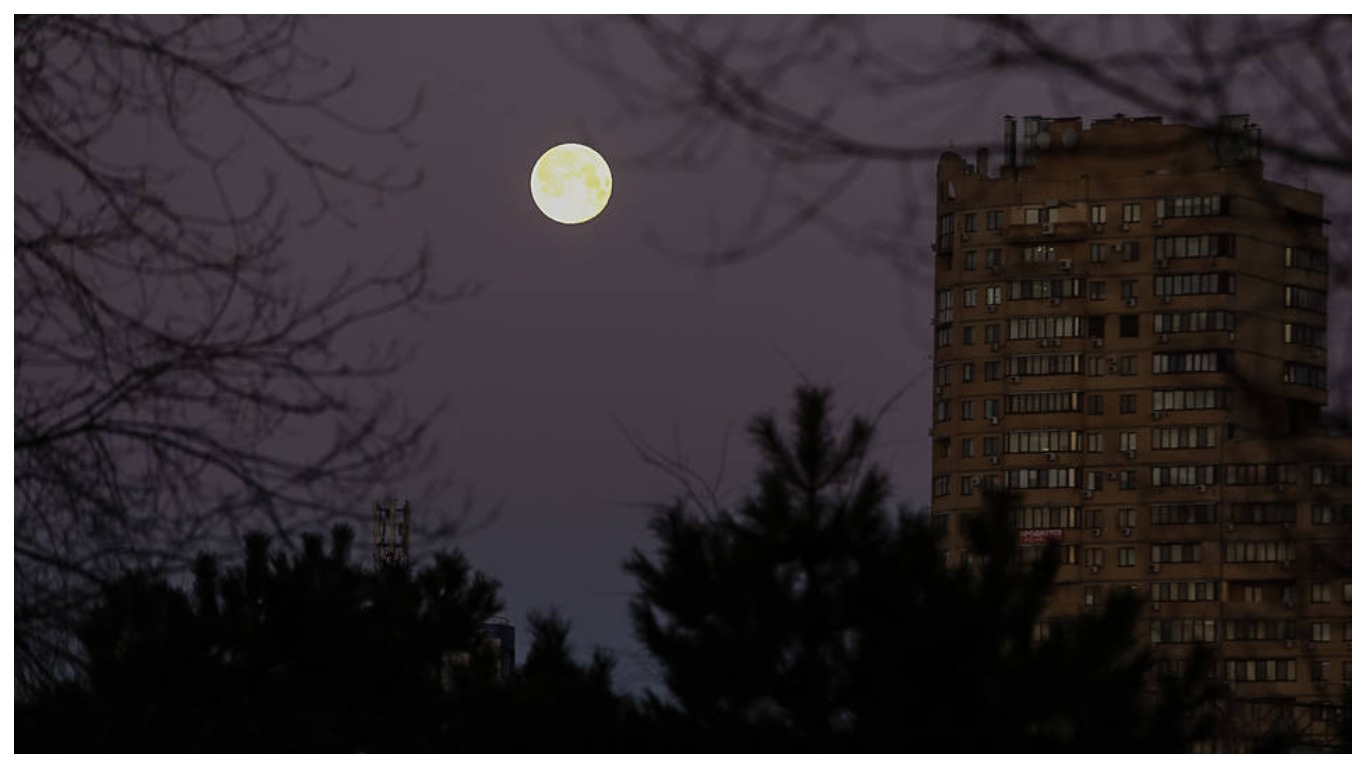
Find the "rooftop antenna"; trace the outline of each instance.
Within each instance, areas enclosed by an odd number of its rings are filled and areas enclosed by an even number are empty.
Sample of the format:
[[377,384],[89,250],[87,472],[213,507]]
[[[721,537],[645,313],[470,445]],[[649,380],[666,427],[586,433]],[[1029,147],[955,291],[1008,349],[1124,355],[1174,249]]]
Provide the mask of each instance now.
[[406,566],[409,558],[409,523],[411,507],[407,500],[393,498],[386,502],[375,502],[373,507],[372,530],[373,549],[375,566]]

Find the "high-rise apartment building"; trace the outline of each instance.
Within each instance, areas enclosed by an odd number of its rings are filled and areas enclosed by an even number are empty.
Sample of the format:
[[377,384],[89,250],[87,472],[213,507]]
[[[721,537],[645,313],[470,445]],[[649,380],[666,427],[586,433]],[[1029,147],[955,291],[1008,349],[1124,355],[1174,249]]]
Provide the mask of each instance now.
[[1015,521],[1023,554],[1029,556],[1055,540],[1063,556],[1053,613],[1074,614],[1102,604],[1110,590],[1134,590],[1145,601],[1142,630],[1160,660],[1158,672],[1179,672],[1197,644],[1213,644],[1219,677],[1231,685],[1252,734],[1277,724],[1314,732],[1341,704],[1351,679],[1349,438],[1329,434],[1318,416],[1327,399],[1327,246],[1320,194],[1262,179],[1258,129],[1242,117],[1225,118],[1216,131],[1119,116],[1085,125],[1078,118],[1024,118],[1018,142],[1015,119],[1006,118],[1005,160],[992,176],[985,149],[972,162],[948,152],[938,162],[934,330],[933,513],[945,531],[949,559],[967,559],[963,520],[981,509],[983,489],[996,487],[1021,493]]

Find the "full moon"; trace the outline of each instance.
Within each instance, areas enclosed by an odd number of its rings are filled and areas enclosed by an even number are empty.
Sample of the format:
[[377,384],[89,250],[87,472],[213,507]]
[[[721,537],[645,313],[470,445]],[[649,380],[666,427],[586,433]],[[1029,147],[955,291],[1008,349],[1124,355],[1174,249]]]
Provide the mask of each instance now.
[[606,161],[593,148],[573,143],[565,143],[552,148],[540,156],[532,171],[530,187],[534,202],[544,215],[561,224],[579,224],[594,218],[606,207],[612,191],[612,176]]

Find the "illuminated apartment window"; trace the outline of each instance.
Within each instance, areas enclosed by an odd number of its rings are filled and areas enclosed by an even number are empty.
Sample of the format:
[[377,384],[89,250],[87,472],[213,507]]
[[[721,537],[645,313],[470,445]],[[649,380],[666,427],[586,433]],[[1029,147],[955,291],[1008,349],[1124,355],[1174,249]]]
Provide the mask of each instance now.
[[1326,621],[1316,621],[1311,623],[1310,628],[1310,639],[1314,642],[1319,643],[1328,642],[1332,641],[1331,623]]
[[1218,582],[1212,581],[1197,581],[1193,582],[1156,582],[1151,585],[1151,602],[1177,602],[1214,601],[1218,599]]
[[961,444],[961,455],[965,458],[975,457],[974,438],[967,437],[962,439]]
[[1091,244],[1089,248],[1089,258],[1091,263],[1098,263],[1106,261],[1106,245],[1098,243],[1096,244]]
[[1126,547],[1120,547],[1118,551],[1118,565],[1121,567],[1134,567],[1136,564],[1136,547],[1130,546]]
[[1123,207],[1123,222],[1131,224],[1141,222],[1141,208],[1139,203],[1126,203]]
[[1168,353],[1154,353],[1152,357],[1152,373],[1157,374],[1170,374],[1225,371],[1229,369],[1229,363],[1232,353],[1228,350],[1210,350],[1203,351]]
[[1346,524],[1350,522],[1350,505],[1315,504],[1311,508],[1311,523],[1316,525]]
[[1160,450],[1216,447],[1217,427],[1208,425],[1199,425],[1183,427],[1156,427],[1152,429],[1151,440],[1152,449]]
[[1130,431],[1120,432],[1120,450],[1124,452],[1137,451],[1137,433]]
[[970,233],[976,231],[977,217],[977,213],[974,212],[964,213],[963,224],[963,231]]
[[1107,216],[1107,207],[1102,204],[1090,206],[1090,222],[1093,224],[1105,224]]
[[1195,217],[1224,215],[1228,213],[1228,197],[1220,195],[1188,195],[1159,199],[1156,203],[1156,218],[1172,218]]
[[1101,604],[1101,596],[1102,598],[1101,588],[1096,586],[1089,586],[1084,588],[1084,606],[1097,606]]
[[1310,602],[1316,604],[1323,604],[1331,602],[1331,584],[1324,582],[1316,582],[1310,584]]
[[970,383],[974,382],[975,366],[973,362],[966,362],[962,364],[962,383]]
[[1096,470],[1089,470],[1085,472],[1085,482],[1084,486],[1085,490],[1096,492],[1103,490],[1104,482],[1104,472]]
[[977,307],[978,288],[963,288],[963,307]]
[[1086,447],[1087,452],[1094,453],[1104,452],[1104,434],[1101,432],[1090,432],[1086,434]]
[[1223,545],[1223,562],[1228,563],[1265,563],[1295,561],[1295,543],[1281,540],[1275,541],[1226,541]]
[[1120,481],[1119,486],[1121,490],[1135,490],[1137,487],[1137,470],[1120,470]]
[[1214,484],[1216,476],[1216,465],[1175,465],[1173,466],[1155,466],[1151,468],[1152,476],[1152,485],[1157,486],[1176,486],[1209,485]]
[[1157,411],[1180,410],[1220,409],[1230,408],[1232,399],[1230,391],[1225,389],[1182,389],[1180,390],[1154,390],[1153,395],[1153,409]]
[[988,306],[999,305],[1001,302],[1001,290],[1000,286],[990,286],[985,289],[986,303]]
[[1139,242],[1135,241],[1126,241],[1121,244],[1122,260],[1128,262],[1140,260],[1140,251]]
[[962,415],[961,417],[963,421],[969,421],[973,419],[973,400],[964,400],[962,403]]

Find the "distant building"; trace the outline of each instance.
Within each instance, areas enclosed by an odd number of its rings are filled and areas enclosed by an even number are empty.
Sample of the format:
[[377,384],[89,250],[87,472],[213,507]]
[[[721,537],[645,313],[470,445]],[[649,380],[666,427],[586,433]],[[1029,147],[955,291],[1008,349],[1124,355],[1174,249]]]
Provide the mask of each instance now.
[[[982,488],[996,487],[1020,492],[1019,545],[1027,557],[1056,540],[1063,557],[1054,614],[1096,609],[1110,590],[1134,590],[1144,599],[1143,633],[1159,657],[1159,672],[1179,673],[1196,644],[1211,644],[1218,656],[1217,673],[1233,690],[1249,735],[1276,723],[1318,734],[1351,689],[1350,439],[1326,430],[1319,415],[1327,400],[1327,249],[1320,194],[1262,179],[1258,128],[1243,117],[1224,118],[1216,131],[1118,116],[1084,126],[1080,118],[1023,118],[1023,139],[1017,143],[1015,119],[1005,118],[1005,160],[993,176],[985,149],[971,162],[950,152],[939,159],[935,251],[933,450],[933,514],[947,534],[946,558],[966,560],[963,520],[980,509]],[[1224,748],[1235,748],[1240,734],[1226,732]]]

